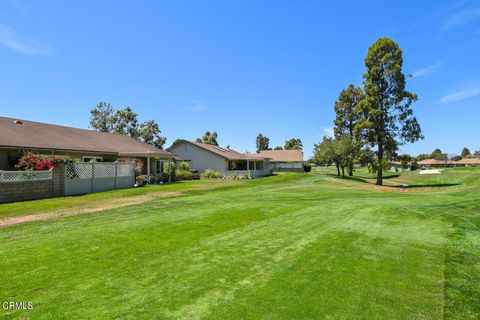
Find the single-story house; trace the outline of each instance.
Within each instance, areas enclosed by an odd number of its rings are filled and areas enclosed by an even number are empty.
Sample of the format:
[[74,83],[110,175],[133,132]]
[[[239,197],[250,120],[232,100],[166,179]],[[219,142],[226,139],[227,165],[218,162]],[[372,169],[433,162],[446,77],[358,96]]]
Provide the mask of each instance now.
[[418,165],[422,166],[435,167],[446,167],[451,166],[455,164],[455,161],[447,160],[428,159],[423,159],[425,160],[417,161]]
[[455,162],[455,166],[480,166],[480,158],[464,158],[460,160]]
[[239,175],[245,175],[250,178],[254,178],[260,176],[265,176],[271,174],[269,158],[258,154],[244,154],[229,148],[224,148],[208,144],[185,140],[180,140],[179,142],[166,149],[191,165],[189,169],[200,172],[210,169],[221,172],[225,177],[232,174]]
[[299,172],[303,172],[303,162],[304,164],[303,154],[302,150],[264,150],[260,151],[259,155],[264,157],[271,158],[270,162],[274,171],[281,172],[279,171]]
[[167,151],[159,149],[130,137],[118,134],[107,133],[31,121],[0,117],[0,170],[13,170],[21,151],[30,151],[40,154],[46,154],[60,156],[68,156],[83,162],[111,162],[116,161],[134,163],[137,174],[155,175],[161,173],[162,162],[173,160],[174,155]]

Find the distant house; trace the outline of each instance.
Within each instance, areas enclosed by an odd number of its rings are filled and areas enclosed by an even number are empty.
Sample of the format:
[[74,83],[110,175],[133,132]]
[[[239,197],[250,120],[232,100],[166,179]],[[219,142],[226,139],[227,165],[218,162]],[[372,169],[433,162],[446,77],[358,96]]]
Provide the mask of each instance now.
[[279,172],[285,171],[294,172],[303,172],[303,162],[304,162],[302,150],[263,150],[265,151],[260,151],[259,155],[261,156],[271,158],[270,162],[274,171]]
[[22,151],[31,151],[41,154],[50,154],[60,156],[68,156],[83,162],[111,162],[116,161],[134,163],[138,174],[157,174],[161,173],[162,162],[171,160],[174,156],[170,152],[159,149],[130,137],[118,134],[113,134],[44,123],[0,117],[0,170],[12,170],[18,159],[18,154]]
[[418,165],[422,166],[433,167],[446,167],[451,166],[455,164],[455,161],[447,160],[427,159],[423,159],[425,160],[417,161]]
[[200,172],[210,169],[221,172],[225,177],[231,174],[244,175],[253,178],[260,176],[265,176],[271,174],[270,164],[268,157],[257,154],[244,154],[229,148],[223,148],[218,146],[185,140],[180,140],[179,142],[167,149],[169,151],[177,156],[189,164],[191,169]]
[[464,158],[460,160],[455,162],[455,165],[458,166],[480,166],[480,158]]

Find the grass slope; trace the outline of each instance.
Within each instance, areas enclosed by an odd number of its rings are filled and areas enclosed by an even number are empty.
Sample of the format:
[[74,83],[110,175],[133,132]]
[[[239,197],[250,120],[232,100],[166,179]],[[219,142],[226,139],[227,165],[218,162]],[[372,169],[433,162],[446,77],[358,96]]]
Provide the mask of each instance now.
[[[477,319],[480,313],[480,169],[452,169],[440,175],[426,176],[410,173],[386,177],[390,187],[379,189],[371,184],[372,176],[360,171],[354,179],[339,179],[328,172],[305,174],[288,174],[238,183],[211,190],[194,190],[184,196],[149,200],[142,204],[103,211],[99,213],[9,227],[0,229],[0,301],[33,301],[34,309],[22,311],[0,310],[6,318],[27,317],[31,319],[341,319]],[[57,210],[62,207],[60,198],[43,207],[38,210]],[[31,213],[35,213],[35,202],[16,205],[29,207]],[[400,184],[410,184],[409,192],[400,192]],[[123,193],[109,194],[112,202]],[[137,191],[122,192],[153,192],[153,187]]]

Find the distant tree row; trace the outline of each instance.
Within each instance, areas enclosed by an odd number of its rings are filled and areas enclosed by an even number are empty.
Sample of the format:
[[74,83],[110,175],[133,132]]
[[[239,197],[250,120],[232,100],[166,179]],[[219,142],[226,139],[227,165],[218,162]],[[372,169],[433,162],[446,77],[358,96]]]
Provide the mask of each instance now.
[[[296,138],[292,138],[290,139],[285,141],[284,147],[280,146],[277,146],[272,149],[274,150],[301,150],[303,149],[303,145],[301,139]],[[272,150],[269,146],[270,139],[266,136],[264,136],[260,132],[256,138],[256,152],[259,153],[260,151],[267,150]]]
[[97,131],[126,135],[139,140],[156,147],[162,150],[167,138],[160,135],[161,131],[159,125],[153,120],[149,120],[139,124],[138,115],[129,107],[117,110],[112,107],[110,103],[106,102],[99,102],[90,112],[90,127]]

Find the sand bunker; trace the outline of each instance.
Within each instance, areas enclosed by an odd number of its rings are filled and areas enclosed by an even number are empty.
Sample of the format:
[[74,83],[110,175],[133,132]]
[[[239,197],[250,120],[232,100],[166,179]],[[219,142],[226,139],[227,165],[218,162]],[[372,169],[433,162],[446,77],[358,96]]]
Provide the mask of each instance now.
[[435,169],[431,169],[427,170],[422,170],[418,173],[421,174],[440,174],[441,172],[441,170]]

